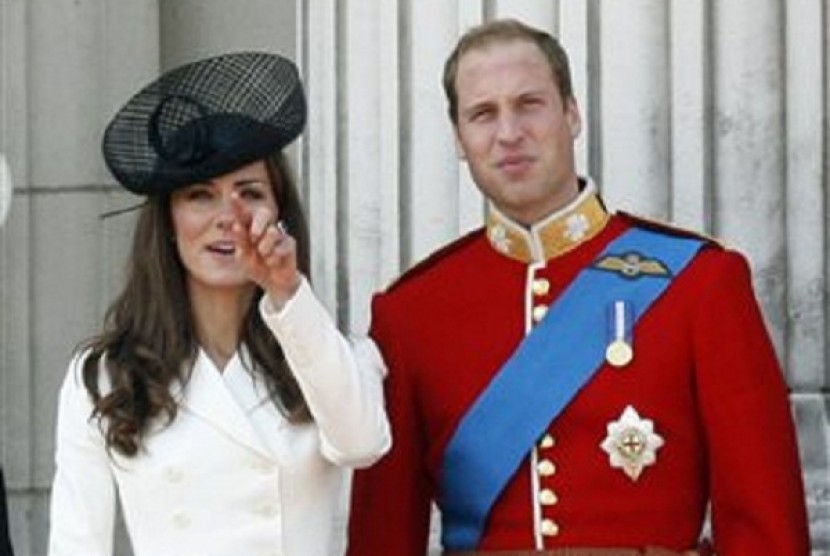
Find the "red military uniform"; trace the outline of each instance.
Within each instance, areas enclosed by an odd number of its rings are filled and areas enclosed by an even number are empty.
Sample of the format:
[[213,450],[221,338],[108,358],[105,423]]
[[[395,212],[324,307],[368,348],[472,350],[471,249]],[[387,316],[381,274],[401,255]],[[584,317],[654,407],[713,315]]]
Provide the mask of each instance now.
[[[771,555],[800,556],[809,552],[803,487],[786,387],[752,290],[748,266],[743,256],[711,244],[702,250],[639,321],[633,333],[633,361],[620,368],[604,364],[539,439],[493,506],[478,550],[492,550],[573,547],[663,547],[682,551],[696,546],[710,501],[713,540],[719,556]],[[374,299],[372,332],[389,366],[387,405],[393,432],[393,450],[373,468],[357,472],[354,478],[348,556],[422,556],[426,553],[431,501],[441,499],[442,455],[461,418],[532,327],[582,269],[589,265],[609,242],[631,227],[645,224],[625,215],[608,216],[590,185],[575,202],[528,232],[492,210],[487,229],[476,231],[433,256]],[[602,446],[611,423],[618,420],[628,405],[652,424],[663,443],[635,481],[612,463]]]

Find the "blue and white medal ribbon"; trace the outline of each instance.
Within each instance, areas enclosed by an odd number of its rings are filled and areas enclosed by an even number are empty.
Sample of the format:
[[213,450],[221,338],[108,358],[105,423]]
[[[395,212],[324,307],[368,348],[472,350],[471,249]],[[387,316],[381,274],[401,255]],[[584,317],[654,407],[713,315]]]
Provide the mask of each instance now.
[[633,315],[633,308],[630,302],[622,300],[616,300],[611,304],[610,309],[609,321],[611,326],[609,343],[606,348],[605,355],[606,361],[611,365],[618,368],[622,367],[630,363],[633,358],[633,354],[631,332],[634,320]]

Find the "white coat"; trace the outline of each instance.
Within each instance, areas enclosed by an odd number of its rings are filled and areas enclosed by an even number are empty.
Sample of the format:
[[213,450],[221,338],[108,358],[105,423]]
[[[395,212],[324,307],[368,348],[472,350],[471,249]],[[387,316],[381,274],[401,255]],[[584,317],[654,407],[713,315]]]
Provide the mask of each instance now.
[[332,556],[334,516],[341,500],[345,466],[368,466],[389,449],[391,440],[382,400],[382,381],[385,370],[373,344],[355,350],[344,340],[305,281],[293,299],[277,314],[265,300],[259,307],[267,323],[279,340],[315,419],[312,424],[290,425],[267,397],[262,379],[256,380],[241,362],[244,352],[236,354],[221,373],[203,351],[199,353],[188,384],[174,392],[181,408],[171,426],[157,428],[147,437],[145,449],[131,459],[107,452],[97,420],[89,419],[93,406],[79,376],[83,355],[72,361],[60,394],[57,431],[56,470],[52,492],[49,556],[112,556],[116,496],[120,501],[135,556]]

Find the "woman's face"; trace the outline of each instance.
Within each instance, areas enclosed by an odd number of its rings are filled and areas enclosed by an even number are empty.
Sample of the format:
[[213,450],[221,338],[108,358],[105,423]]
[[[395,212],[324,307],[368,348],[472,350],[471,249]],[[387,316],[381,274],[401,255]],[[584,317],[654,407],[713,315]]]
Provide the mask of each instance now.
[[190,289],[233,289],[246,288],[252,285],[244,267],[236,255],[237,246],[232,233],[232,226],[236,218],[231,199],[236,195],[249,210],[263,206],[272,212],[274,221],[279,216],[273,187],[265,162],[260,160],[203,183],[195,183],[174,192],[170,200],[173,228],[179,255],[186,270]]

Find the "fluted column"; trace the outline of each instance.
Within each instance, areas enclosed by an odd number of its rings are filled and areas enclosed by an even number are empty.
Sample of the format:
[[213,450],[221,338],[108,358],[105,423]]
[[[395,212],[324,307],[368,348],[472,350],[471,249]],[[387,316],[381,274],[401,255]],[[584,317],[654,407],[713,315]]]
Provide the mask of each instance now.
[[402,182],[402,205],[408,208],[401,218],[405,235],[402,255],[407,265],[424,257],[438,245],[456,236],[459,228],[457,218],[460,206],[459,171],[467,172],[457,164],[457,154],[441,82],[444,63],[458,34],[463,31],[459,24],[459,11],[454,2],[439,0],[426,0],[409,3],[407,32],[410,46],[404,54],[402,85],[404,131],[407,141],[405,147]]
[[[828,332],[827,326],[828,216],[827,182],[828,178],[828,108],[830,104],[830,89],[826,80],[816,79],[817,75],[827,74],[828,56],[821,53],[827,44],[827,31],[830,18],[826,3],[821,0],[794,0],[786,3],[785,57],[786,116],[785,141],[786,189],[784,194],[786,289],[785,367],[793,390],[792,398],[798,427],[809,511],[814,523],[814,549],[830,549],[830,500],[826,495],[830,490],[830,429],[827,393],[830,377],[826,355]],[[826,533],[821,538],[817,532],[822,530]]]
[[0,234],[0,297],[2,301],[0,332],[0,421],[2,456],[9,484],[12,533],[18,555],[44,554],[47,535],[48,490],[53,474],[54,423],[58,388],[75,345],[98,330],[104,310],[123,271],[123,254],[129,241],[121,234],[125,220],[102,222],[98,216],[112,206],[126,206],[128,196],[112,192],[100,153],[100,139],[104,123],[123,97],[139,81],[155,72],[158,56],[157,9],[154,1],[143,0],[113,5],[87,0],[7,0],[0,2],[0,62],[2,66],[0,133],[2,150],[9,157],[16,187],[11,216]]
[[[826,110],[824,103],[828,97],[827,82],[816,78],[822,71],[822,50],[828,27],[822,19],[822,0],[793,0],[786,3],[786,75],[783,84],[788,92],[786,103],[786,183],[785,202],[781,209],[785,211],[786,229],[787,324],[786,332],[788,348],[786,362],[794,386],[826,387],[829,381],[823,372],[826,334],[826,287],[827,253],[823,242],[818,240],[828,235],[827,170],[824,165],[827,159]],[[816,117],[824,111],[825,119]]]
[[785,328],[786,261],[783,255],[786,246],[785,223],[785,139],[783,54],[780,43],[783,19],[782,4],[774,0],[737,0],[713,3],[714,46],[713,89],[714,134],[713,141],[714,172],[714,233],[750,256],[753,263],[754,279],[778,353],[785,356],[783,332]]
[[612,205],[660,217],[668,216],[670,152],[669,106],[670,74],[669,61],[668,4],[662,0],[638,0],[631,2],[601,2],[601,64],[600,68],[602,136],[601,141],[602,159],[600,187]]
[[679,225],[703,231],[711,230],[712,192],[712,159],[710,150],[711,126],[709,95],[711,83],[711,52],[709,40],[711,33],[708,23],[709,8],[707,0],[673,0],[670,7],[671,90],[670,95],[671,114],[670,155],[671,164],[669,189],[671,193],[670,218]]

